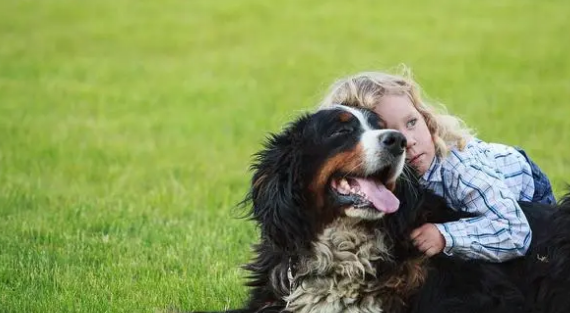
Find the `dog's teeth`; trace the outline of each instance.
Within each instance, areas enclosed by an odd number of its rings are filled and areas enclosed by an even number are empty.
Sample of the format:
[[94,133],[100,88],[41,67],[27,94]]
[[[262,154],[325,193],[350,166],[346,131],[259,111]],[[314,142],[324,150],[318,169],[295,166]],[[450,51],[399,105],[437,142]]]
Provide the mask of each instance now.
[[360,190],[359,191],[358,189],[357,194],[366,200],[369,201],[367,194]]
[[346,179],[342,179],[339,183],[339,187],[341,190],[349,192],[351,189],[351,188],[347,180]]

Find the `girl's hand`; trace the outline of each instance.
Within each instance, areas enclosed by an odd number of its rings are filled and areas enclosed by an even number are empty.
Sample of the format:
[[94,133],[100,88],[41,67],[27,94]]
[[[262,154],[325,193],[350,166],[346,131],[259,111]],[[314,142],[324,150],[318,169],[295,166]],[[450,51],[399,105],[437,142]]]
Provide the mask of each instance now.
[[429,223],[421,226],[415,229],[411,234],[411,238],[415,246],[422,252],[427,256],[430,257],[439,253],[442,252],[445,246],[445,240],[443,236],[438,229],[434,224]]

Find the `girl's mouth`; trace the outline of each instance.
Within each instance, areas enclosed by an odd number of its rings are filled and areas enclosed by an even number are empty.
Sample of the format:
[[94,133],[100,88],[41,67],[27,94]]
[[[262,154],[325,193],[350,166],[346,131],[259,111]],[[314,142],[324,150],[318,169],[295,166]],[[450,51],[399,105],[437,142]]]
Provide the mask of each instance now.
[[408,163],[412,165],[416,165],[420,160],[424,154],[425,153],[421,153],[419,154],[414,157],[410,159],[409,159]]

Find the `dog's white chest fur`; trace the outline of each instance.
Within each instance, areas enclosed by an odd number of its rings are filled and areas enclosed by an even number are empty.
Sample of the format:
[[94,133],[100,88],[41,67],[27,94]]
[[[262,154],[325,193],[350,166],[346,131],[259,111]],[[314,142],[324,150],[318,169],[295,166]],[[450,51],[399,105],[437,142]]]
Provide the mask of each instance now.
[[330,227],[326,228],[313,247],[314,251],[310,258],[300,260],[294,279],[295,283],[291,294],[284,299],[289,302],[288,311],[302,313],[364,312],[377,313],[382,312],[382,302],[378,292],[380,286],[376,278],[376,271],[372,262],[379,260],[386,260],[390,258],[383,236],[380,232],[370,233],[358,225],[354,219],[342,218],[334,222]]

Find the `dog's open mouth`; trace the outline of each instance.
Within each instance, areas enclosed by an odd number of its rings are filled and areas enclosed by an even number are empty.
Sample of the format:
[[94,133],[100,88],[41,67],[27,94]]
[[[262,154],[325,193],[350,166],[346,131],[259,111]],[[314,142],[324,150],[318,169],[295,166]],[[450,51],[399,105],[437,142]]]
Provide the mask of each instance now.
[[353,207],[358,208],[373,208],[381,212],[390,213],[396,212],[399,206],[399,201],[396,196],[392,193],[380,179],[372,178],[350,177],[342,177],[332,179],[331,186],[338,194],[340,196],[351,202]]

